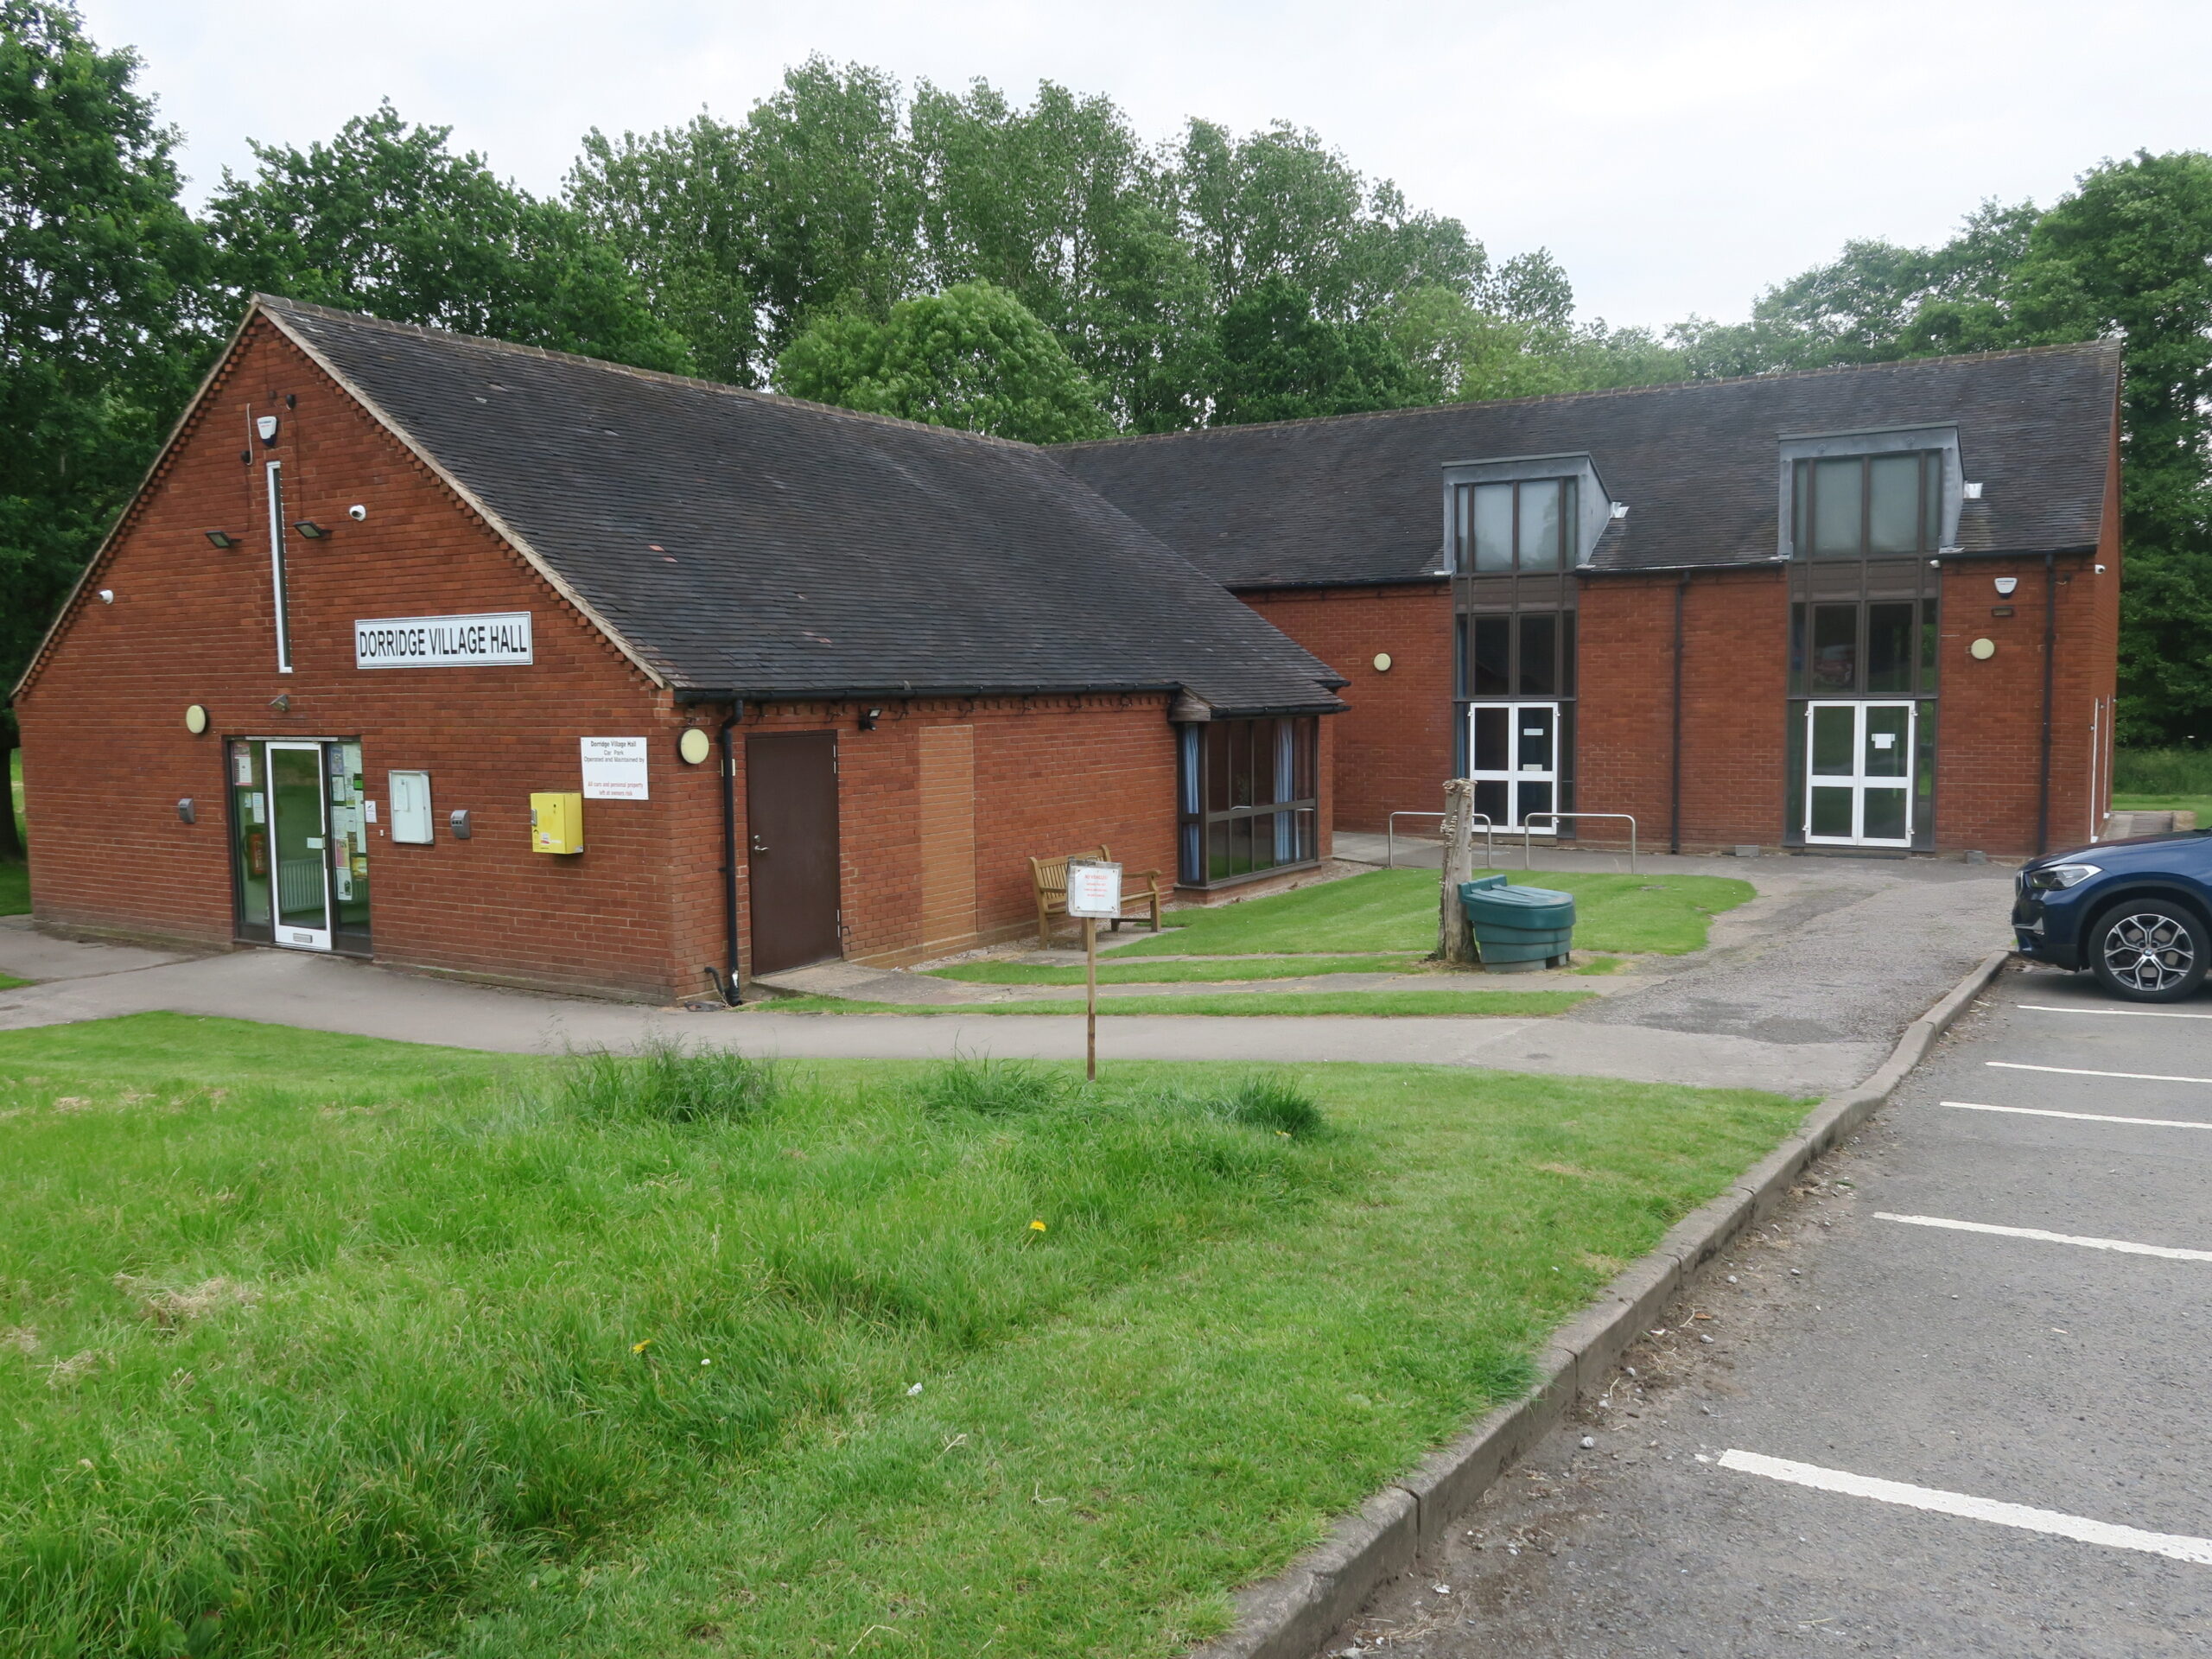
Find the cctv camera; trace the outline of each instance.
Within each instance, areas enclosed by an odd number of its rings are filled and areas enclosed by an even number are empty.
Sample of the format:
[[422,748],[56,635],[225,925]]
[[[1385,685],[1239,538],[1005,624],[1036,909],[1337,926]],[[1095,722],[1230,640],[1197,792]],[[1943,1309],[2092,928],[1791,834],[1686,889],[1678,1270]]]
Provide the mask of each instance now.
[[364,505],[357,504],[348,507],[348,516],[357,522],[365,520],[366,517],[366,509]]
[[104,588],[98,591],[98,596],[103,603],[112,604],[115,596],[113,590]]

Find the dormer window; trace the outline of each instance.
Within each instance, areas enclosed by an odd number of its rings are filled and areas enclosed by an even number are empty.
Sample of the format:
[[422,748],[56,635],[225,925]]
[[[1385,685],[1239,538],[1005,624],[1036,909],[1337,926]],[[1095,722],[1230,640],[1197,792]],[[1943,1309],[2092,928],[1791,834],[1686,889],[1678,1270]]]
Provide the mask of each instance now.
[[1503,576],[1570,572],[1587,559],[1609,511],[1609,501],[1587,454],[1574,454],[1452,462],[1444,467],[1446,568],[1464,575]]
[[1942,545],[1943,456],[1939,449],[1897,454],[1834,457],[1796,461],[1794,537],[1797,549],[1815,556],[1852,556],[1932,552]]
[[1576,563],[1578,479],[1568,477],[1458,486],[1458,526],[1459,564],[1463,572],[1556,571]]
[[1780,441],[1780,556],[1784,558],[1861,559],[1937,554],[1957,545],[1963,487],[1959,433],[1955,426],[1925,426],[1826,435],[1785,435]]

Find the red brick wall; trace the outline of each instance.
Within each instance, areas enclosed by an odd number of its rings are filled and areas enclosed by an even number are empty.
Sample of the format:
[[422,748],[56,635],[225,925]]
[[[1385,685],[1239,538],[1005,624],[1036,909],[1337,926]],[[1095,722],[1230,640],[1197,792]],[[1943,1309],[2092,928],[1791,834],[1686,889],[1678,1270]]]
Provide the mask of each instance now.
[[[1029,858],[1107,847],[1128,871],[1158,868],[1169,886],[1175,876],[1175,745],[1164,695],[1138,697],[1058,696],[887,703],[874,731],[858,730],[862,704],[776,705],[749,710],[738,733],[766,729],[838,731],[842,906],[848,958],[892,963],[957,949],[965,942],[933,925],[949,884],[925,862],[958,841],[957,809],[940,781],[924,795],[922,733],[965,726],[972,732],[973,938],[1006,938],[1035,925]],[[741,785],[739,840],[746,842]]]
[[[115,542],[54,652],[21,701],[35,916],[49,925],[224,944],[232,931],[224,738],[230,736],[359,738],[372,798],[385,804],[390,768],[428,769],[439,833],[429,847],[391,843],[387,815],[370,842],[371,921],[378,956],[406,964],[646,996],[702,983],[671,922],[696,908],[697,879],[678,877],[668,849],[697,841],[713,817],[712,778],[675,760],[678,712],[513,550],[274,329],[257,323]],[[353,666],[351,623],[360,616],[532,612],[536,663],[529,667],[359,671]],[[580,788],[579,738],[585,734],[649,737],[654,799],[586,804],[587,853],[563,859],[529,851],[529,793]],[[293,673],[276,670],[263,462],[283,461],[287,520],[313,518],[334,532],[326,542],[288,538]],[[278,442],[239,461],[252,416],[279,416]],[[447,836],[443,818],[454,807],[474,815],[471,841]],[[187,734],[183,710],[195,702],[210,711],[207,734]],[[240,545],[218,552],[203,536],[213,528],[242,535]],[[194,798],[199,822],[180,823],[175,802]]]
[[[2037,841],[2047,594],[2056,593],[2048,847],[2054,849],[2082,844],[2095,832],[2103,805],[2092,727],[2110,717],[2094,705],[2113,696],[2118,628],[2119,556],[2114,535],[2109,554],[2056,559],[2048,579],[2043,559],[1956,562],[1946,567],[1943,582],[1936,812],[1939,846],[2010,855],[2034,853]],[[1993,640],[1997,652],[1986,661],[1974,660],[1969,647],[1980,637]],[[1998,595],[1993,579],[2010,575],[2018,582],[2011,596]],[[2011,607],[2011,617],[1991,615],[1998,607]]]
[[[1787,594],[1780,572],[1762,571],[1699,574],[1683,594],[1681,842],[1685,850],[1706,850],[1738,844],[1779,845],[1783,819]],[[1663,850],[1669,843],[1672,804],[1674,622],[1676,577],[1605,577],[1583,582],[1578,599],[1577,810],[1632,814],[1641,845]],[[1577,833],[1587,843],[1625,842],[1626,825],[1586,822]]]
[[[1334,589],[1251,590],[1239,595],[1280,630],[1351,681],[1338,693],[1350,709],[1322,722],[1333,753],[1334,828],[1381,833],[1389,811],[1441,810],[1443,785],[1454,771],[1452,608],[1448,583]],[[1392,658],[1391,669],[1379,673],[1371,664],[1379,652]]]
[[[725,961],[719,766],[682,764],[675,743],[685,725],[718,726],[726,709],[677,707],[447,488],[273,328],[257,323],[130,518],[48,661],[20,702],[35,917],[54,928],[226,945],[233,935],[224,739],[228,736],[358,738],[372,797],[386,810],[370,846],[371,927],[378,960],[519,983],[661,1000],[705,989],[704,965]],[[1027,856],[1106,844],[1128,866],[1173,871],[1175,750],[1163,697],[1020,698],[887,707],[875,732],[857,731],[858,705],[754,708],[734,735],[738,845],[745,845],[743,734],[756,728],[840,728],[842,904],[849,956],[884,959],[948,944],[925,937],[918,732],[927,724],[971,726],[974,734],[973,886],[976,928],[1004,935],[1032,921]],[[531,667],[360,671],[353,667],[351,626],[356,617],[530,610],[537,659]],[[582,735],[648,737],[652,799],[585,803],[586,852],[560,858],[528,850],[528,795],[578,789]],[[289,544],[294,672],[276,672],[262,462],[283,461],[288,519],[315,518],[335,534]],[[427,847],[390,842],[388,771],[429,771],[437,839]],[[251,416],[275,412],[281,421],[278,443],[239,460]],[[444,816],[456,807],[473,812],[474,837],[452,840]],[[211,711],[206,735],[188,735],[182,713],[195,702]],[[210,528],[243,534],[240,546],[219,553],[204,540]],[[175,801],[194,798],[198,823],[179,823]]]

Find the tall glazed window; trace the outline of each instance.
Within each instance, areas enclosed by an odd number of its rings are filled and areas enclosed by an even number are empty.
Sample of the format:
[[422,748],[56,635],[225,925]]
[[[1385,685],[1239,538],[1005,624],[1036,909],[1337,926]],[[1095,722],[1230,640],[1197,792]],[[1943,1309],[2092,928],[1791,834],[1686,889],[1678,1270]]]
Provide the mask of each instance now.
[[1317,720],[1307,715],[1214,721],[1184,726],[1179,747],[1179,878],[1185,886],[1206,886],[1232,881],[1281,868],[1314,861],[1318,858]]

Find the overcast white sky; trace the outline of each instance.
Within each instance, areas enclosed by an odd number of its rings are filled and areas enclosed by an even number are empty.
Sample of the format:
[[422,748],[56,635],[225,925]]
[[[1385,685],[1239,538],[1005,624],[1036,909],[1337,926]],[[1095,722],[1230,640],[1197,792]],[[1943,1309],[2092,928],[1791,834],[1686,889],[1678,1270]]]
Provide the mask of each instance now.
[[247,164],[246,137],[305,144],[388,95],[408,118],[452,124],[457,140],[536,192],[555,189],[588,129],[648,130],[684,121],[701,106],[734,119],[810,51],[954,86],[981,76],[1024,100],[1040,78],[1113,97],[1148,138],[1169,137],[1193,114],[1247,130],[1279,117],[1316,130],[1370,176],[1395,178],[1414,204],[1459,217],[1498,256],[1548,245],[1572,275],[1584,315],[1659,326],[1692,312],[1734,320],[1757,293],[1864,235],[1920,244],[1940,238],[1980,198],[2052,200],[2087,166],[2139,149],[2212,148],[2212,6],[2202,0],[1920,0],[1805,3],[1369,0],[1127,0],[1111,6],[952,0],[922,7],[879,0],[315,0],[283,7],[238,0],[80,0],[95,40],[140,48],[145,87],[183,131],[195,200],[226,167]]

